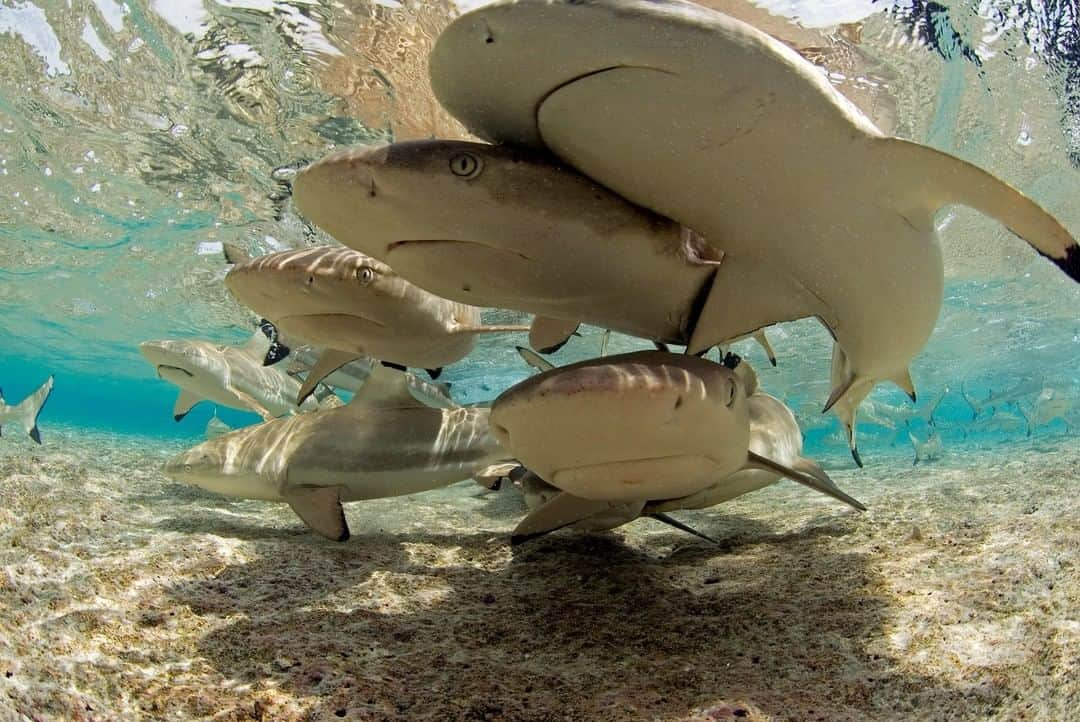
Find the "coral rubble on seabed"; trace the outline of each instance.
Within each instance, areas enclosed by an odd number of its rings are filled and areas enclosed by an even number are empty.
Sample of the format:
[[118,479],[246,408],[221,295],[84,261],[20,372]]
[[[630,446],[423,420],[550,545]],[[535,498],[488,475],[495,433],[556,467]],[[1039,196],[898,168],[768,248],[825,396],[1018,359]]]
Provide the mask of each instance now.
[[792,484],[782,484],[714,509],[678,515],[723,543],[720,549],[646,519],[607,535],[558,534],[511,551],[505,542],[522,508],[512,492],[486,494],[468,483],[426,495],[348,505],[354,539],[340,546],[311,535],[286,506],[227,500],[169,483],[157,470],[169,452],[160,442],[53,430],[46,448],[4,440],[0,454],[0,720],[212,719],[217,720],[369,720],[1064,719],[1080,707],[1080,581],[1077,494],[1080,451],[1001,447],[993,457],[953,455],[947,463],[911,469],[908,457],[878,458],[862,473],[835,472],[836,479],[872,509],[861,516]]

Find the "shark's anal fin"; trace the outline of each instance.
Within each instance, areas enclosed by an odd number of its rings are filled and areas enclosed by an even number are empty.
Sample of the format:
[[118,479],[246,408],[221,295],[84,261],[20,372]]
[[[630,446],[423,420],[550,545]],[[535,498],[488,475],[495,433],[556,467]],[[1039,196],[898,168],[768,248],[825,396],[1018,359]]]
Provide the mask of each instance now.
[[777,272],[766,263],[755,259],[742,260],[729,254],[717,269],[703,304],[691,327],[687,329],[690,336],[687,354],[697,354],[713,346],[754,333],[763,328],[778,323],[813,316],[819,316],[827,326],[836,326],[834,314],[819,298],[793,279]]
[[283,497],[297,515],[314,531],[330,540],[342,542],[349,538],[350,533],[341,503],[339,487],[300,487],[289,489],[283,493]]
[[204,399],[191,392],[182,389],[179,394],[174,404],[173,411],[174,420],[178,422],[182,420],[190,411],[194,406]]
[[516,350],[526,363],[539,371],[544,372],[554,369],[555,365],[543,358],[533,350],[517,345]]
[[1001,179],[955,156],[918,143],[897,138],[875,138],[870,141],[879,157],[874,167],[889,167],[890,177],[905,180],[912,196],[908,202],[930,217],[943,205],[953,203],[969,206],[997,220],[1060,268],[1067,276],[1080,283],[1080,244],[1060,222],[1027,196]]
[[349,362],[361,357],[361,355],[353,352],[341,351],[334,349],[325,349],[314,366],[308,373],[298,393],[295,405],[300,406],[314,391],[319,382]]
[[429,376],[432,380],[437,380],[443,371],[442,367],[431,369],[426,369]]
[[817,465],[805,459],[801,459],[792,466],[787,466],[748,450],[748,460],[745,468],[756,468],[778,474],[845,503],[860,511],[866,511],[865,506],[839,489],[829,476]]
[[571,321],[540,316],[536,316],[532,324],[529,335],[529,340],[532,348],[543,354],[553,353],[561,348],[575,332],[580,324],[580,321]]
[[511,536],[511,545],[518,545],[568,526],[611,508],[611,504],[607,501],[583,499],[563,492],[529,513],[514,529]]

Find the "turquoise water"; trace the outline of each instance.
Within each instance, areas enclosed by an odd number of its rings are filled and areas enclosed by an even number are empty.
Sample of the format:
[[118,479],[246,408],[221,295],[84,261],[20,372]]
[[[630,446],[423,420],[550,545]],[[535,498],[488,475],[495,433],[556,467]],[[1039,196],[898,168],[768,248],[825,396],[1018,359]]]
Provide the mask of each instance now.
[[[175,483],[161,472],[167,458],[199,442],[214,414],[233,428],[259,422],[257,415],[202,403],[178,423],[171,414],[177,392],[140,356],[139,342],[174,337],[242,345],[256,321],[224,288],[223,242],[261,253],[330,241],[295,212],[286,180],[295,168],[344,146],[420,138],[465,138],[465,130],[438,105],[428,85],[426,59],[436,36],[471,0],[0,0],[0,387],[13,405],[54,374],[55,389],[39,420],[42,447],[5,424],[0,455],[0,719],[528,720],[909,719],[1069,719],[1080,703],[1074,665],[1079,647],[1080,288],[994,221],[963,208],[946,208],[936,219],[945,259],[946,298],[933,337],[911,366],[919,402],[884,384],[861,406],[858,431],[864,469],[856,468],[836,418],[820,411],[829,393],[830,336],[812,319],[771,327],[776,369],[752,341],[734,348],[757,370],[762,387],[794,408],[811,457],[869,510],[860,514],[788,481],[679,519],[719,541],[715,546],[645,518],[606,534],[560,532],[514,549],[507,542],[527,509],[511,484],[492,495],[468,481],[419,495],[346,504],[352,539],[341,545],[313,534],[286,504],[227,498]],[[1035,199],[1080,236],[1080,14],[1072,2],[890,0],[701,0],[775,34],[810,59],[885,132],[929,144],[987,168]],[[469,357],[443,371],[455,401],[482,404],[533,372],[515,353],[520,335],[484,337]],[[551,358],[557,364],[593,357],[601,347],[600,330],[589,327]],[[646,341],[615,335],[609,353],[649,348]],[[488,310],[487,321],[518,324],[526,316]]]
[[[462,131],[436,104],[427,86],[423,59],[437,32],[457,11],[453,5],[280,3],[249,2],[115,3],[103,0],[71,5],[23,2],[0,5],[0,147],[5,199],[0,208],[0,335],[5,342],[0,381],[12,403],[53,372],[58,384],[41,420],[171,438],[198,439],[212,410],[203,403],[179,425],[169,417],[174,391],[137,355],[136,343],[153,338],[203,338],[223,343],[242,343],[252,320],[225,292],[219,243],[227,240],[268,251],[320,238],[295,212],[275,169],[317,157],[340,145],[428,136],[461,137]],[[936,5],[851,2],[822,5],[772,2],[764,7],[806,21],[808,29],[751,9],[752,19],[805,48],[886,131],[928,142],[991,169],[1040,201],[1071,229],[1080,228],[1080,173],[1076,171],[1075,20],[1070,13],[1002,3]],[[947,264],[947,301],[935,335],[913,368],[924,402],[949,388],[935,419],[951,453],[1028,435],[1015,401],[1032,406],[1043,388],[1065,401],[1065,414],[1033,432],[1075,441],[1080,355],[1077,288],[996,224],[964,209],[949,209],[938,218]],[[779,370],[762,372],[767,388],[798,409],[811,449],[828,454],[836,445],[836,423],[810,410],[825,399],[827,344],[821,329],[806,321],[778,330]],[[462,402],[484,402],[527,373],[505,340],[486,340],[472,357],[446,372]],[[979,399],[1027,380],[1032,388],[974,424],[960,386]],[[893,429],[870,422],[860,426],[867,458],[874,444],[908,444],[905,425]],[[588,358],[598,342],[581,339],[568,348],[562,359]],[[256,417],[223,408],[219,416],[232,426],[254,421]],[[906,403],[898,393],[884,388],[873,397],[894,407]],[[761,368],[764,363],[752,346],[744,353]],[[916,435],[929,432],[921,418],[913,420]]]

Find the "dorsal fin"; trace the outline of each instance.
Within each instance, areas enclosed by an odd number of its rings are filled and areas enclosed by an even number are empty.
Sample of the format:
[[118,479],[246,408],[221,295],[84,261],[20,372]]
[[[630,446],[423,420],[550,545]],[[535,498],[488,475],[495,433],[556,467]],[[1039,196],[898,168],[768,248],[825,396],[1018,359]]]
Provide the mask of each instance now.
[[372,407],[393,408],[432,408],[414,397],[410,389],[408,373],[388,367],[380,363],[373,363],[369,377],[354,395],[347,407],[359,411]]

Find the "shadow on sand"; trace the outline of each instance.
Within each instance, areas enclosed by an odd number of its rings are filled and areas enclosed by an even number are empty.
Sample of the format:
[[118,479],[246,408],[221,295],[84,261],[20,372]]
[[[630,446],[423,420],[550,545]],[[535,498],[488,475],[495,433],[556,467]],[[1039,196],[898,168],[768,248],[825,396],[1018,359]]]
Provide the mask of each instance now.
[[889,614],[869,555],[839,552],[859,522],[851,516],[820,518],[803,531],[779,535],[750,518],[715,515],[696,519],[703,530],[724,542],[721,549],[678,534],[630,526],[624,536],[560,533],[509,552],[504,536],[466,531],[453,534],[359,532],[342,546],[279,529],[265,536],[244,525],[223,532],[254,540],[258,560],[229,567],[210,580],[178,584],[169,592],[176,602],[220,621],[198,643],[200,654],[226,677],[264,688],[271,686],[313,703],[308,719],[447,720],[602,720],[677,719],[722,700],[745,700],[776,719],[823,720],[968,717],[996,704],[984,688],[957,686],[915,673],[879,653]]

